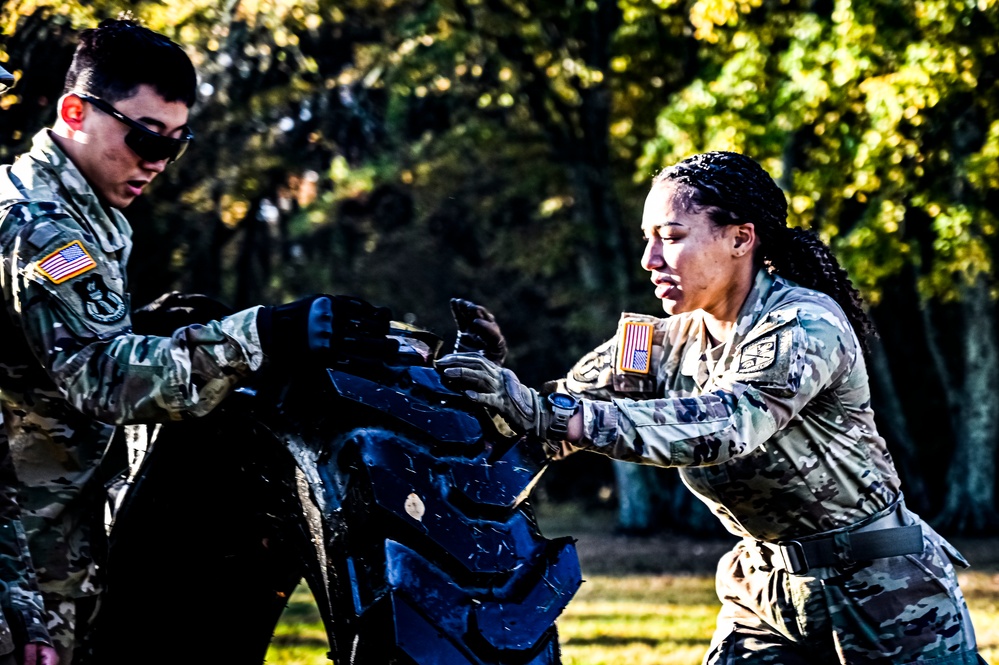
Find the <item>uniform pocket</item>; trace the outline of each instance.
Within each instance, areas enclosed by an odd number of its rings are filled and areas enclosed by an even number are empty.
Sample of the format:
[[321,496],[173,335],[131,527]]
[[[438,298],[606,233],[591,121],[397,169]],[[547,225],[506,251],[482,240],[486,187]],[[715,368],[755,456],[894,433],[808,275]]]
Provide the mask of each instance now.
[[841,574],[827,578],[825,587],[834,630],[848,662],[887,658],[894,663],[924,662],[938,658],[950,657],[967,649],[972,629],[963,610],[964,603],[949,561],[944,561],[943,550],[928,544],[921,554],[885,558],[838,569]]

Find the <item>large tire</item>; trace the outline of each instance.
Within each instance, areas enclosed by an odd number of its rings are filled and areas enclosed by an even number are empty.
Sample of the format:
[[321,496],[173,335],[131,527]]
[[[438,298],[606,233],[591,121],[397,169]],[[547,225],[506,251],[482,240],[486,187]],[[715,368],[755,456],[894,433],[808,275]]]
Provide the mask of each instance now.
[[304,574],[308,552],[301,545],[308,537],[295,484],[295,461],[259,424],[234,403],[204,419],[164,427],[117,514],[110,538],[105,592],[94,635],[93,665],[122,665],[136,663],[263,663],[277,621]]
[[[553,665],[561,662],[555,620],[582,582],[572,539],[546,540],[535,520],[527,497],[547,464],[538,442],[501,435],[484,412],[443,386],[429,362],[402,355],[392,364],[353,366],[295,378],[277,388],[236,395],[208,420],[165,427],[116,520],[111,541],[110,584],[100,627],[96,663],[122,663],[155,645],[153,662],[178,662],[181,655],[191,656],[191,634],[206,630],[208,648],[198,647],[199,662],[261,663],[275,624],[293,585],[304,575],[322,613],[330,644],[329,658],[338,665],[520,664]],[[188,600],[182,616],[164,598]],[[240,604],[229,613],[221,603],[229,594]]]
[[331,659],[340,665],[376,663],[413,665],[550,664],[561,663],[555,620],[582,582],[573,539],[547,540],[542,536],[527,498],[548,463],[537,441],[501,435],[486,414],[444,387],[433,368],[414,366],[398,369],[393,376],[366,377],[330,370],[326,387],[286,392],[283,413],[294,418],[292,406],[313,403],[309,410],[331,414],[315,431],[342,431],[333,441],[318,441],[307,434],[285,443],[300,458],[313,454],[316,473],[309,481],[315,539],[324,544],[325,566],[309,570],[309,582],[329,618]]

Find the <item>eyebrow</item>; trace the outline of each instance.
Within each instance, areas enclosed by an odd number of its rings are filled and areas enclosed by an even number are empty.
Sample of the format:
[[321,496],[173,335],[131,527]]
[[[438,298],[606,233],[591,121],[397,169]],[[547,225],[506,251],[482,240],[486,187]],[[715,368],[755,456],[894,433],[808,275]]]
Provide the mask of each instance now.
[[[650,230],[653,232],[666,227],[684,227],[684,224],[678,221],[671,220],[666,222],[653,225]],[[644,226],[642,230],[645,230]]]

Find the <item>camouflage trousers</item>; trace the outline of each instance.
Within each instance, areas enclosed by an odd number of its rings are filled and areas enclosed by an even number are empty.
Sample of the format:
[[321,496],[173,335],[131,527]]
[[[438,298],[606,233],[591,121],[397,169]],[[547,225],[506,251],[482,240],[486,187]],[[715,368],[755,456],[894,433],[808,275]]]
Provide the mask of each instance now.
[[42,592],[47,616],[47,628],[55,648],[59,656],[59,665],[78,665],[87,661],[88,637],[99,603],[99,596],[86,596],[75,598]]
[[719,563],[716,580],[717,593],[722,604],[714,637],[703,663],[713,665],[774,663],[784,665],[802,665],[875,663],[951,665],[984,663],[978,656],[973,626],[953,566],[967,567],[967,562],[953,547],[916,516],[903,510],[898,517],[900,524],[921,524],[923,531],[923,553],[886,558],[839,567],[816,568],[795,576],[787,571],[778,547],[748,539],[739,542]]

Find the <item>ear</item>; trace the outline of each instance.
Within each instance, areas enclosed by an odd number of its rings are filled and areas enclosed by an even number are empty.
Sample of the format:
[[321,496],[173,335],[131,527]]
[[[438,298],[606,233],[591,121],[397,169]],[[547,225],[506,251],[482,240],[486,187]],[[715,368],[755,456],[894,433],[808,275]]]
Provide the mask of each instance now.
[[80,131],[82,127],[85,110],[83,102],[78,96],[72,93],[68,93],[59,100],[58,111],[58,116],[61,121],[74,131]]
[[745,223],[733,226],[732,241],[732,254],[736,257],[740,257],[752,252],[756,245],[755,227],[753,223]]

